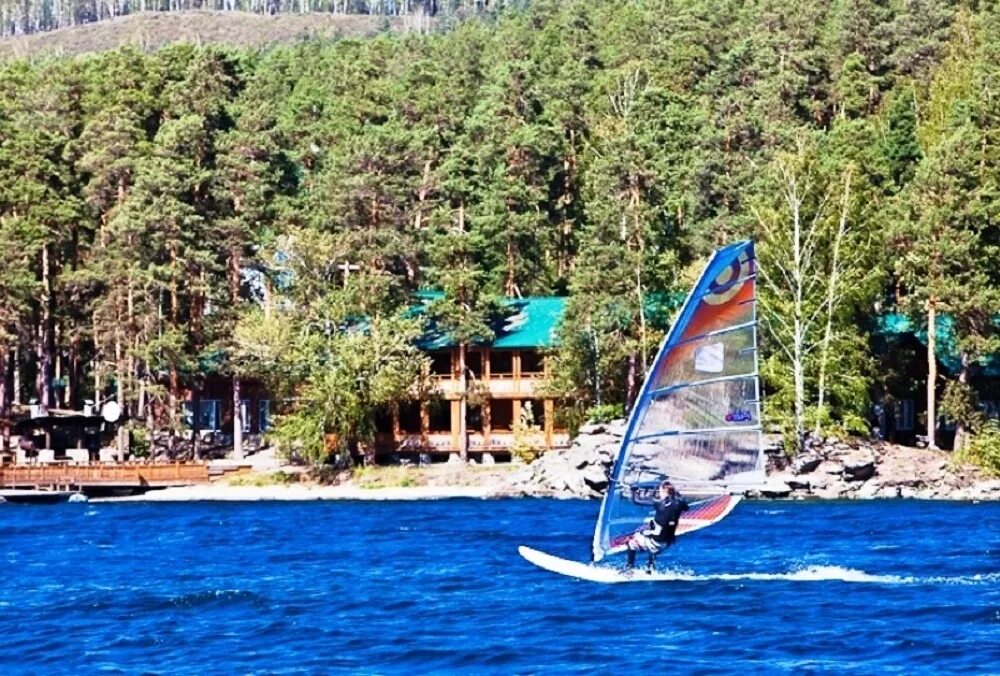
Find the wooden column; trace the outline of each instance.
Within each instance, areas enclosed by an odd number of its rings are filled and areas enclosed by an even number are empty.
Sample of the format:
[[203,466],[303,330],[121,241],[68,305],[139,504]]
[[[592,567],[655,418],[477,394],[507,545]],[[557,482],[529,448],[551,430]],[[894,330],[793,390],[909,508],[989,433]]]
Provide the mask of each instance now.
[[397,449],[401,440],[400,420],[399,411],[399,406],[398,402],[394,401],[390,404],[391,430],[392,437],[391,442],[393,452]]
[[[482,405],[482,428],[483,450],[488,449],[491,429],[491,397],[488,395]],[[491,371],[491,351],[485,347],[482,351],[483,377],[483,381],[486,385],[489,391],[492,392]]]
[[462,410],[461,401],[457,400],[453,400],[449,402],[451,411],[450,418],[451,427],[452,449],[461,449],[460,438],[462,425],[461,424],[461,414]]
[[491,431],[491,408],[492,400],[488,397],[482,406],[482,426],[483,448],[488,450]]
[[547,448],[552,448],[553,444],[554,422],[554,401],[547,398],[543,400],[543,406],[545,422],[544,425],[544,437]]

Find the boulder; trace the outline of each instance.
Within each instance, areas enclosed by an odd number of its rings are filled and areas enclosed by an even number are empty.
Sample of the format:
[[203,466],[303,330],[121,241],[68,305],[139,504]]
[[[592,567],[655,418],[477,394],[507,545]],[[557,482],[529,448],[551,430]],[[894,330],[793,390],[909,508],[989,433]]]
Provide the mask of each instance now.
[[824,460],[816,469],[817,472],[824,474],[836,476],[842,475],[844,472],[844,464],[838,461]]
[[814,491],[818,489],[824,489],[828,487],[833,480],[829,475],[819,474],[815,474],[810,476],[809,480],[810,490]]
[[855,497],[859,499],[869,499],[882,496],[884,487],[873,481],[866,481],[857,491]]
[[760,496],[768,498],[787,498],[791,494],[793,489],[785,482],[776,479],[772,477],[767,482],[760,490]]
[[807,453],[796,456],[791,463],[791,468],[794,474],[805,474],[813,472],[823,462],[823,458],[817,454]]
[[869,455],[867,458],[859,457],[844,461],[844,476],[846,480],[862,482],[872,478],[875,474],[875,462],[873,457]]
[[813,493],[814,497],[825,499],[837,499],[843,497],[843,492],[839,486],[827,486],[822,488],[814,488]]
[[619,438],[624,437],[627,429],[627,423],[625,419],[620,419],[608,423],[606,427],[606,432]]
[[578,433],[578,438],[594,435],[603,434],[607,428],[606,424],[602,423],[588,423],[581,426]]
[[591,435],[585,435],[581,434],[576,437],[570,450],[583,449],[590,451],[606,444],[612,444],[617,448],[619,441],[619,437],[603,433],[596,433]]

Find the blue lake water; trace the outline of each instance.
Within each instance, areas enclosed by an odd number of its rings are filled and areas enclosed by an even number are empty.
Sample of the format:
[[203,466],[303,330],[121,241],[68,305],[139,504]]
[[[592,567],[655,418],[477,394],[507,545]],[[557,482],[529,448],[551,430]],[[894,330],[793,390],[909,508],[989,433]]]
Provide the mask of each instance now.
[[210,673],[589,673],[605,667],[624,673],[1000,673],[1000,505],[891,501],[878,502],[744,503],[722,524],[684,538],[663,558],[678,579],[640,584],[600,585],[560,577],[535,568],[517,556],[520,543],[577,560],[586,560],[597,502],[540,500],[453,500],[436,502],[218,503],[105,503],[0,507],[0,670],[4,673],[103,672]]

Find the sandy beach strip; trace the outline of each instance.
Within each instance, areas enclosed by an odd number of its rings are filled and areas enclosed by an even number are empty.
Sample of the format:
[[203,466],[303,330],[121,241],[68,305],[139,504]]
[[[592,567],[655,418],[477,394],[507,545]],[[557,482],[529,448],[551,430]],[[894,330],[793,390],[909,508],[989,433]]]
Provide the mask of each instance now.
[[152,490],[140,495],[103,498],[94,498],[92,502],[176,502],[199,501],[304,501],[327,500],[371,500],[394,501],[469,498],[483,499],[500,496],[495,487],[481,486],[428,486],[369,488],[348,484],[334,486],[292,485],[246,486],[212,485],[199,485]]

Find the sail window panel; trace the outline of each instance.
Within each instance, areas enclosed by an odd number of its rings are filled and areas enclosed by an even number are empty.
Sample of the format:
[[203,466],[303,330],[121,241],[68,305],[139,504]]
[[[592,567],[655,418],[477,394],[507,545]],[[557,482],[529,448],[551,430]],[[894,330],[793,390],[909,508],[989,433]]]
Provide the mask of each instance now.
[[755,320],[755,298],[752,280],[744,286],[740,294],[722,305],[714,305],[707,301],[711,296],[707,297],[698,304],[682,334],[677,337],[681,340],[690,340],[709,333],[744,324],[751,323]]
[[750,376],[702,383],[655,394],[646,406],[631,438],[636,439],[668,433],[758,426],[760,417],[756,378]]
[[751,324],[702,337],[668,348],[658,366],[653,381],[653,390],[685,383],[694,383],[705,380],[729,376],[751,375],[756,371],[755,348],[755,326]]
[[721,482],[732,476],[754,471],[756,467],[759,453],[758,443],[759,435],[757,431],[696,434],[667,436],[631,442],[620,482],[624,488],[622,498],[631,502],[631,487],[642,487],[649,483],[669,478],[678,482]]

